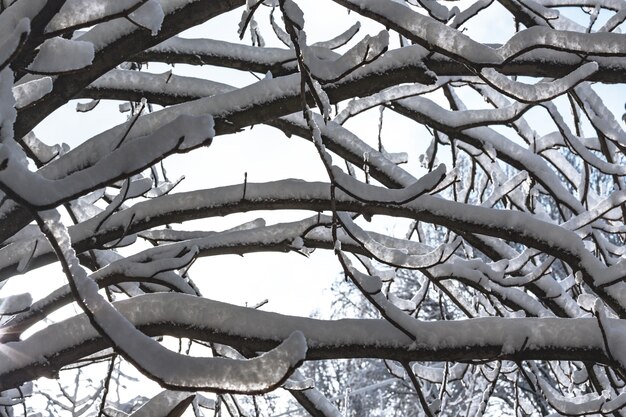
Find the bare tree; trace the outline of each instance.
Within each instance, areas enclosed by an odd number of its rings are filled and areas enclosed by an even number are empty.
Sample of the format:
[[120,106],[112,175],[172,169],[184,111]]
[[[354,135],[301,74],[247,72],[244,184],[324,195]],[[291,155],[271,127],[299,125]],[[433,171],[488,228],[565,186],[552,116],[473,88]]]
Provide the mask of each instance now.
[[[315,42],[307,37],[307,17],[293,0],[0,0],[0,280],[23,287],[23,293],[0,298],[0,415],[43,414],[176,416],[191,408],[198,415],[260,415],[276,409],[267,393],[282,387],[312,416],[364,415],[625,415],[626,393],[626,268],[623,264],[626,209],[626,133],[602,94],[622,93],[626,75],[626,36],[618,32],[626,17],[626,2],[619,0],[482,0],[456,3],[413,0],[334,0],[364,22],[375,21],[386,29],[361,36],[358,23],[334,38]],[[211,300],[190,277],[191,264],[199,257],[258,252],[295,252],[307,256],[313,248],[333,252],[345,291],[331,320],[290,316]],[[259,123],[308,140],[326,175],[322,182],[287,179],[263,183],[243,182],[228,186],[177,193],[162,164],[167,156],[192,152]],[[92,99],[77,106],[79,112],[91,111],[101,100],[122,100],[129,119],[82,141],[77,147],[44,144],[32,130],[72,99]],[[300,220],[270,224],[258,219],[223,231],[184,228],[186,222],[237,213],[266,210],[307,212]],[[231,11],[242,14],[239,35],[251,35],[252,46],[215,40],[177,37],[181,32]],[[175,67],[164,75],[145,71],[149,63],[207,65],[254,73],[258,80],[239,88],[210,79],[182,75]],[[400,116],[412,123],[427,151],[408,168],[406,153],[390,152],[394,141],[383,133],[383,121]],[[474,21],[495,10],[510,26],[510,36],[499,45],[475,39],[465,33]],[[29,293],[29,275],[54,262],[67,283],[34,302]],[[140,382],[125,372],[130,365],[166,390],[151,400],[142,397]],[[379,131],[359,136],[348,129],[348,121],[375,116],[379,121]],[[373,216],[389,225],[402,218],[413,221],[400,235],[371,230]],[[72,303],[81,311],[51,324],[52,313]],[[130,403],[112,394],[123,386],[136,396]],[[38,380],[44,377],[58,380],[57,393]],[[171,349],[163,335],[180,339],[179,351]],[[284,47],[266,47],[264,37],[278,39]],[[35,392],[45,397],[44,406],[27,400]],[[191,269],[199,283],[207,270]]]

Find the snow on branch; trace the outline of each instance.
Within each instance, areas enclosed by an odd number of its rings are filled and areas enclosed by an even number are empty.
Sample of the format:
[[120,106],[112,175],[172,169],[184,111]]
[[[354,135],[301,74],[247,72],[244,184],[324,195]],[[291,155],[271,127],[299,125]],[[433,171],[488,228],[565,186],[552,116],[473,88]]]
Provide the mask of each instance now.
[[95,51],[92,43],[78,40],[68,40],[61,37],[55,37],[45,41],[41,46],[34,60],[26,69],[30,72],[40,74],[55,74],[74,71],[85,68],[91,64],[95,55]]
[[414,41],[425,47],[465,63],[479,65],[501,65],[523,54],[539,48],[548,48],[564,52],[587,53],[594,55],[622,57],[626,55],[626,48],[623,41],[624,35],[609,33],[582,33],[561,31],[539,26],[535,26],[516,33],[503,45],[497,49],[484,45],[430,17],[422,15],[399,3],[389,0],[334,0],[338,3],[357,12],[380,21],[393,28],[409,39]]
[[335,185],[349,195],[363,202],[380,203],[403,204],[413,200],[426,193],[433,190],[442,180],[446,174],[446,167],[442,164],[432,171],[420,178],[413,184],[401,189],[388,189],[361,182],[351,176],[346,174],[338,166],[332,166],[333,177]]
[[119,137],[119,145],[108,154],[91,166],[61,179],[51,180],[30,171],[16,160],[9,145],[0,146],[0,157],[4,162],[4,167],[0,172],[0,181],[3,189],[17,199],[29,205],[40,208],[50,208],[131,174],[139,172],[173,152],[185,152],[210,141],[214,135],[212,116],[199,117],[181,116],[153,134],[138,138],[124,143],[125,136]]
[[[3,40],[0,44],[0,71],[9,64],[13,56],[17,53],[20,46],[26,39],[30,31],[30,22],[28,18],[22,18],[13,28],[12,32],[5,35]],[[0,23],[4,23],[1,19]]]
[[[199,234],[179,233],[172,231],[172,235],[184,237],[183,241],[167,245],[154,247],[125,258],[112,252],[107,255],[108,264],[88,276],[102,288],[112,285],[128,282],[153,283],[178,292],[190,294],[195,293],[188,283],[173,271],[187,267],[198,256],[211,256],[227,253],[243,254],[258,251],[278,251],[301,250],[293,243],[304,236],[306,232],[330,221],[323,216],[315,216],[301,221],[267,226],[262,222],[254,222],[221,232]],[[0,326],[0,340],[13,339],[38,320],[72,301],[70,287],[66,285],[56,290],[41,300],[35,302],[28,311],[14,317],[8,322]],[[16,245],[3,248],[5,256],[7,251],[17,251]],[[40,244],[40,250],[51,252],[51,248],[47,245]],[[96,251],[96,256],[100,257],[100,251]],[[40,251],[36,256],[42,256]]]
[[333,121],[342,125],[350,118],[362,112],[378,105],[385,104],[389,102],[413,96],[421,95],[435,90],[441,87],[442,84],[451,80],[446,77],[439,77],[437,81],[434,85],[405,85],[395,86],[368,97],[352,100],[348,103],[347,107],[336,116]]
[[354,223],[354,222],[347,213],[338,213],[338,217],[342,225],[350,236],[362,245],[372,254],[374,258],[382,262],[393,266],[405,268],[429,268],[448,259],[452,254],[460,245],[460,239],[455,239],[453,243],[441,245],[431,252],[425,253],[414,253],[405,248],[397,248],[384,244],[389,242],[381,242]]
[[366,36],[338,59],[331,61],[320,60],[306,43],[306,37],[303,31],[299,35],[300,48],[302,52],[305,63],[313,78],[323,83],[331,83],[340,80],[360,66],[373,61],[388,49],[389,37],[388,32],[383,30],[377,35],[373,37]]
[[[294,397],[311,415],[323,417],[343,417],[343,416],[334,404],[319,390],[314,387],[302,390],[293,390],[286,386],[285,389],[289,390]],[[296,370],[289,379],[299,383],[307,381],[302,374]]]
[[159,97],[173,97],[177,100],[174,104],[184,100],[207,97],[233,90],[233,88],[225,84],[197,78],[174,75],[169,71],[161,74],[115,69],[105,74],[92,83],[81,92],[81,96],[86,96],[92,98],[107,98],[114,96],[119,98],[123,97],[130,100],[134,98],[138,101],[145,97],[150,102],[154,104],[173,104]]
[[[555,174],[549,167],[545,160],[529,150],[522,147],[489,127],[474,127],[458,132],[456,128],[458,124],[456,113],[463,115],[465,111],[455,112],[447,111],[432,101],[424,97],[415,97],[410,99],[397,101],[390,107],[400,113],[412,118],[417,121],[430,125],[446,133],[453,134],[463,141],[486,151],[494,151],[498,158],[521,170],[527,170],[551,195],[555,196],[555,200],[577,212],[584,211],[584,206],[564,187]],[[468,110],[469,114],[476,113],[476,116],[486,116],[480,113],[486,112],[487,117],[492,116],[490,112],[496,112],[496,116],[501,114],[500,112],[508,113],[513,109],[518,108],[514,113],[528,109],[529,105],[520,104],[511,106],[508,110],[503,109],[487,110]]]
[[27,293],[23,293],[12,296],[0,298],[0,315],[13,315],[23,311],[28,310],[31,306],[32,302],[32,298],[31,294]]
[[[304,0],[0,0],[0,190],[0,314],[0,415],[70,412],[119,415],[180,414],[186,406],[208,405],[215,414],[263,414],[263,407],[293,413],[291,406],[272,403],[274,396],[238,396],[283,388],[314,417],[360,414],[409,415],[418,400],[427,415],[558,414],[624,414],[626,283],[626,181],[626,131],[621,123],[626,65],[625,35],[619,33],[626,11],[622,0],[515,0],[448,3],[416,0],[337,0],[327,11],[357,11],[335,22],[335,16],[310,14]],[[308,262],[318,262],[319,251],[335,257],[346,279],[331,279],[330,300],[314,300],[327,321],[265,312],[264,301],[249,309],[202,298],[203,293],[219,298],[225,272],[236,287],[224,297],[244,295],[233,254],[262,263],[250,277],[271,292],[274,277],[324,280]],[[212,163],[202,165],[201,183],[180,180],[194,177],[186,153],[239,134],[270,141],[256,126],[262,123],[314,143],[285,140],[255,156],[262,168],[247,166],[249,148],[213,147],[211,158],[247,164],[234,180]],[[167,390],[151,400],[139,396],[126,405],[114,400],[115,388],[144,380],[151,377]],[[244,7],[240,35],[249,27],[252,45],[207,38],[217,25],[219,38],[237,34],[220,26],[237,7]],[[271,300],[270,308],[281,311],[283,302],[304,308],[293,293],[273,292],[247,301]],[[60,268],[38,269],[57,261],[69,282],[44,288],[30,279],[44,273],[46,286]],[[263,265],[263,253],[290,254],[305,266]],[[108,118],[110,99],[133,111],[124,124]],[[320,157],[326,176],[315,182],[303,169]],[[93,136],[80,124],[92,117],[110,125]],[[59,381],[59,396],[43,384],[30,383],[43,375]],[[262,32],[268,30],[285,48],[266,47]],[[331,23],[344,32],[334,37],[314,26]],[[29,396],[40,396],[49,408],[41,411]],[[68,226],[47,208],[61,207]],[[129,364],[145,374],[137,380],[127,372]],[[260,169],[277,180],[258,183]],[[71,384],[90,391],[85,395],[71,394]],[[210,401],[193,393],[199,390],[213,391]],[[84,312],[71,317],[73,301]],[[297,165],[290,175],[284,157]],[[71,99],[93,99],[74,107]],[[78,145],[52,143],[56,137]],[[362,26],[370,36],[355,37]],[[485,29],[496,19],[498,31]],[[90,378],[100,368],[104,378]]]
[[[120,234],[124,230],[135,232],[146,226],[146,219],[150,219],[151,225],[172,222],[175,218],[188,219],[209,216],[227,206],[233,207],[233,203],[240,203],[241,210],[262,209],[270,203],[287,208],[329,209],[330,205],[329,183],[310,183],[294,180],[284,180],[263,184],[247,183],[245,200],[242,200],[242,189],[240,185],[163,196],[148,202],[141,202],[128,209],[112,215],[105,229],[94,233],[92,228],[100,222],[97,217],[89,220],[74,228],[73,241],[78,243],[102,235],[109,235],[113,230]],[[422,219],[467,230],[480,226],[484,234],[508,238],[543,250],[567,260],[577,259],[576,263],[588,263],[590,272],[596,270],[600,264],[585,248],[581,240],[577,235],[554,224],[542,221],[529,214],[484,208],[447,200],[425,194],[419,198],[403,205],[391,204],[371,204],[364,206],[356,200],[341,192],[336,195],[337,208],[343,211],[376,214],[394,213],[411,217],[418,216]]]
[[534,85],[530,85],[519,82],[513,81],[492,68],[483,68],[480,73],[483,80],[496,89],[506,95],[524,103],[535,103],[550,100],[565,93],[589,77],[598,70],[598,64],[594,62],[590,62],[581,66],[571,73],[560,79],[552,81],[538,83]]
[[[178,37],[173,37],[143,52],[136,57],[151,61],[173,63],[185,63],[197,65],[205,64],[210,65],[228,66],[233,68],[248,69],[261,73],[271,72],[275,75],[284,75],[288,67],[294,72],[296,58],[294,50],[266,47],[255,47],[217,40],[209,39],[189,39]],[[336,59],[338,55],[324,48],[320,48],[313,45],[310,50],[322,59]]]
[[341,47],[348,43],[353,37],[357,34],[361,27],[361,22],[357,22],[342,33],[333,38],[326,41],[318,42],[314,43],[312,46],[321,48],[325,48],[333,50]]
[[264,354],[253,359],[243,360],[192,357],[173,352],[139,331],[109,302],[98,291],[98,287],[94,281],[88,277],[84,269],[78,262],[65,226],[59,221],[57,213],[46,212],[41,215],[40,226],[45,232],[62,264],[74,296],[96,330],[112,344],[113,348],[147,376],[157,381],[164,387],[238,393],[258,393],[270,390],[282,383],[305,358],[307,347],[306,341],[301,332],[296,331],[290,334],[279,346]]
[[531,364],[532,373],[527,374],[533,383],[537,385],[549,404],[561,414],[568,415],[611,414],[623,408],[626,403],[626,397],[623,393],[612,398],[608,392],[599,395],[595,393],[591,393],[571,398],[563,395],[556,391],[544,377],[540,375],[540,371],[535,364]]
[[196,394],[192,392],[178,391],[172,391],[166,390],[161,392],[144,404],[136,411],[132,413],[129,417],[169,417],[174,410],[182,413],[191,403],[194,399]]
[[149,30],[153,36],[157,35],[161,28],[165,15],[160,3],[156,0],[148,0],[139,7],[130,13],[127,17],[131,22]]
[[[113,258],[112,262],[89,276],[100,288],[130,282],[151,283],[183,293],[194,294],[196,293],[185,280],[172,271],[186,266],[192,261],[196,254],[194,251],[175,258],[158,260],[147,260],[139,262],[124,258],[114,252],[109,252],[107,258]],[[0,325],[0,341],[17,340],[23,332],[48,315],[73,301],[71,289],[68,284],[52,292],[45,297],[29,305],[28,310],[15,315],[8,321]],[[96,253],[96,257],[104,257],[100,254]]]
[[[239,348],[249,348],[258,351],[277,345],[298,328],[305,336],[308,344],[307,359],[353,358],[371,355],[372,347],[378,346],[379,357],[394,360],[435,360],[444,356],[448,359],[479,358],[511,358],[528,359],[539,357],[549,351],[552,359],[607,360],[596,319],[528,318],[524,319],[486,318],[453,321],[429,322],[415,320],[412,329],[417,338],[416,342],[385,321],[368,319],[322,320],[290,316],[256,310],[187,295],[162,293],[146,295],[113,304],[138,329],[151,329],[150,334],[155,335],[173,331],[202,340],[231,344]],[[91,326],[85,315],[80,315],[49,326],[23,341],[8,343],[0,346],[0,389],[5,390],[31,377],[30,371],[44,376],[46,369],[61,367],[77,355],[84,356],[102,349],[108,345]],[[611,326],[624,330],[624,324],[617,320],[609,319]],[[16,350],[24,354],[19,356],[11,355]],[[238,318],[234,323],[232,317]]]
[[44,76],[18,85],[13,88],[13,92],[16,102],[16,108],[20,109],[25,107],[40,99],[53,90],[53,83],[52,78],[48,76]]
[[92,25],[101,21],[113,18],[127,15],[134,11],[149,0],[66,0],[63,4],[59,12],[55,14],[46,27],[45,32],[49,33],[69,31]]
[[[242,202],[242,186],[233,186],[204,191],[162,196],[158,204],[151,202],[139,203],[110,217],[105,228],[94,233],[94,228],[101,220],[95,217],[72,229],[73,242],[83,248],[97,244],[98,240],[106,236],[108,241],[125,233],[133,233],[155,224],[209,216],[213,213],[223,213],[220,208],[239,204],[240,210],[263,209],[270,205],[277,207],[321,210],[330,208],[329,184],[320,183],[307,183],[300,181],[280,181],[266,184],[247,184],[246,197]],[[421,219],[450,227],[454,230],[470,231],[480,227],[481,233],[516,241],[549,253],[582,270],[589,284],[606,271],[606,267],[585,248],[584,244],[578,235],[553,224],[538,220],[533,216],[519,212],[488,209],[446,200],[426,195],[403,205],[391,204],[369,204],[366,208],[359,202],[342,193],[337,193],[335,201],[337,210],[358,212],[366,214],[393,214]],[[621,311],[626,305],[618,287],[603,289],[597,288],[608,303]],[[326,201],[323,205],[319,206],[320,201]]]
[[[293,50],[269,47],[256,47],[211,39],[189,39],[174,37],[158,45],[134,56],[140,60],[173,63],[185,63],[193,65],[210,65],[254,71],[263,74],[270,72],[275,76],[290,74],[297,70],[295,54]],[[568,56],[564,55],[561,60],[555,61],[541,49],[525,53],[522,57],[515,58],[497,67],[499,71],[508,75],[518,75],[522,73],[529,76],[559,78],[576,69],[580,63],[580,58],[574,55]],[[425,49],[418,45],[410,45],[402,48],[389,50],[378,60],[405,60],[406,64],[403,68],[409,77],[409,60],[423,59],[431,67],[441,69],[441,76],[475,76],[476,70],[440,54],[421,56]],[[595,56],[594,60],[600,68],[589,78],[596,81],[619,82],[623,79],[623,70],[625,66],[622,60],[607,57]],[[326,48],[317,46],[318,42],[309,46],[312,52],[321,60],[331,61],[337,59],[340,55]],[[408,54],[413,54],[412,58],[408,58]]]

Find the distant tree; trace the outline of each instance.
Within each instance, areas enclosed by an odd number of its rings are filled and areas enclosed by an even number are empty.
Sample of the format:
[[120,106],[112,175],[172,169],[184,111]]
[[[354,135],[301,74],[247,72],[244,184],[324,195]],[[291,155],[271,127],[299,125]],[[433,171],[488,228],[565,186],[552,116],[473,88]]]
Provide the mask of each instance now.
[[[291,406],[267,394],[282,386],[310,415],[626,415],[626,265],[623,260],[626,210],[626,133],[608,104],[613,94],[624,98],[626,75],[625,1],[619,0],[478,0],[474,2],[365,0],[334,0],[366,22],[373,20],[387,28],[372,36],[360,36],[358,23],[333,39],[317,42],[307,38],[303,2],[285,0],[0,0],[0,279],[24,290],[22,294],[0,296],[0,415],[179,416],[188,409],[197,415],[262,415],[289,412]],[[313,248],[333,252],[350,304],[337,309],[330,320],[290,316],[213,301],[189,277],[195,258],[255,252],[296,252],[307,256]],[[288,179],[263,183],[244,182],[225,187],[176,192],[161,162],[169,155],[187,153],[259,123],[310,141],[327,175],[323,182]],[[77,106],[79,112],[91,111],[101,100],[119,100],[129,119],[73,147],[42,142],[32,130],[72,99],[92,99]],[[260,210],[308,212],[300,220],[271,224],[258,220],[223,231],[174,229],[170,224]],[[244,6],[239,35],[250,34],[253,45],[177,37],[183,31]],[[145,71],[156,63],[216,66],[254,73],[259,81],[240,87],[184,75],[175,67],[164,75]],[[431,143],[417,162],[396,151],[384,128],[399,117],[413,122],[417,141]],[[39,267],[56,262],[68,283],[38,301],[31,298],[28,277]],[[513,34],[501,44],[468,36],[465,29],[495,9]],[[143,395],[141,382],[127,372],[131,366],[166,390],[150,400]],[[348,121],[378,117],[380,129],[360,137],[348,129]],[[81,312],[52,323],[53,312],[73,303]],[[394,233],[375,233],[372,219],[382,219]],[[263,35],[276,37],[285,47],[266,47]],[[135,394],[130,402],[117,395],[121,389]],[[398,235],[401,219],[413,221]],[[274,34],[261,32],[267,18]],[[200,280],[208,271],[193,269]],[[57,380],[55,389],[41,377]]]

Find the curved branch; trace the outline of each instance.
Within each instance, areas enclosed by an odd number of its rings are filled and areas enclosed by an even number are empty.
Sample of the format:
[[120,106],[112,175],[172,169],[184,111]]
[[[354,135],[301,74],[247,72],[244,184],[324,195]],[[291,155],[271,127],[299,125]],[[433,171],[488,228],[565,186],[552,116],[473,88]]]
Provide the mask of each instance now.
[[[136,327],[152,337],[165,334],[231,345],[241,350],[260,351],[272,349],[296,330],[303,332],[308,344],[307,360],[342,358],[378,358],[401,361],[432,361],[451,360],[456,361],[480,359],[525,360],[537,359],[550,360],[580,360],[595,363],[608,363],[596,319],[558,319],[554,318],[524,319],[484,318],[467,320],[434,322],[417,321],[414,330],[418,340],[412,340],[384,320],[350,319],[331,321],[289,316],[236,306],[187,295],[160,293],[140,296],[114,303],[115,307]],[[90,325],[85,315],[80,315],[46,327],[24,341],[0,345],[0,389],[5,390],[32,379],[49,374],[69,363],[110,346]],[[612,325],[626,332],[626,325],[618,320],[611,320]]]
[[[337,190],[334,203],[337,210],[371,215],[382,214],[416,219],[441,225],[458,232],[477,233],[520,243],[540,250],[566,262],[575,270],[581,270],[586,283],[596,290],[620,315],[626,315],[626,302],[622,290],[624,283],[603,289],[597,288],[594,283],[602,274],[611,273],[612,280],[624,274],[621,268],[609,269],[587,250],[583,241],[576,233],[551,223],[544,222],[529,214],[507,210],[499,210],[455,202],[424,194],[417,199],[403,205],[389,204],[362,203]],[[230,186],[213,189],[168,195],[146,202],[142,202],[112,215],[105,226],[96,232],[95,228],[101,219],[97,216],[69,229],[75,249],[79,252],[98,247],[128,233],[133,233],[164,224],[252,210],[275,209],[302,209],[318,211],[331,210],[330,183],[311,183],[295,180],[285,180],[263,184],[247,183],[246,200],[241,200],[241,186]],[[16,261],[7,260],[0,271],[0,276],[6,277],[15,273]]]

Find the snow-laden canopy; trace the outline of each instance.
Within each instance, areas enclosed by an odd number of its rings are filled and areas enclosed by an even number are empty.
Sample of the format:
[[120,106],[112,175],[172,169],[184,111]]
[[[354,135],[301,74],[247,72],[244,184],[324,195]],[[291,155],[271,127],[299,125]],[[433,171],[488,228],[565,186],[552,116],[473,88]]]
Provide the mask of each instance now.
[[[316,11],[301,0],[0,0],[0,416],[54,414],[136,416],[225,415],[284,415],[304,410],[314,416],[391,415],[626,415],[626,251],[626,132],[620,118],[626,95],[626,0],[481,0],[475,1],[329,0]],[[289,278],[334,280],[324,292],[306,294],[320,306],[316,317],[287,315],[275,300],[298,302],[296,294],[278,293],[254,306],[217,301],[221,279],[238,283],[244,273],[233,262],[227,271],[211,269],[205,259],[256,252],[303,255],[300,268],[289,269]],[[234,183],[213,163],[191,163],[200,152],[217,153],[222,161],[257,160],[268,180],[248,179],[248,168]],[[265,147],[263,156],[243,146],[228,154],[219,146],[236,140],[246,134]],[[292,143],[271,141],[257,125],[272,126],[272,135],[302,138],[303,155],[289,155]],[[254,273],[260,287],[269,287],[280,270],[267,261]],[[334,261],[333,276],[312,278],[308,264]],[[166,166],[203,176],[200,182],[169,178]],[[107,108],[94,135],[82,118]],[[293,171],[281,166],[281,158],[315,162]],[[49,276],[39,297],[31,284],[43,270]],[[144,380],[156,381],[162,392],[141,395]],[[82,132],[71,145],[62,142],[72,129]],[[64,113],[54,131],[42,128]],[[295,400],[272,396],[283,389]],[[122,400],[122,385],[135,397]],[[223,23],[236,15],[239,25]]]

